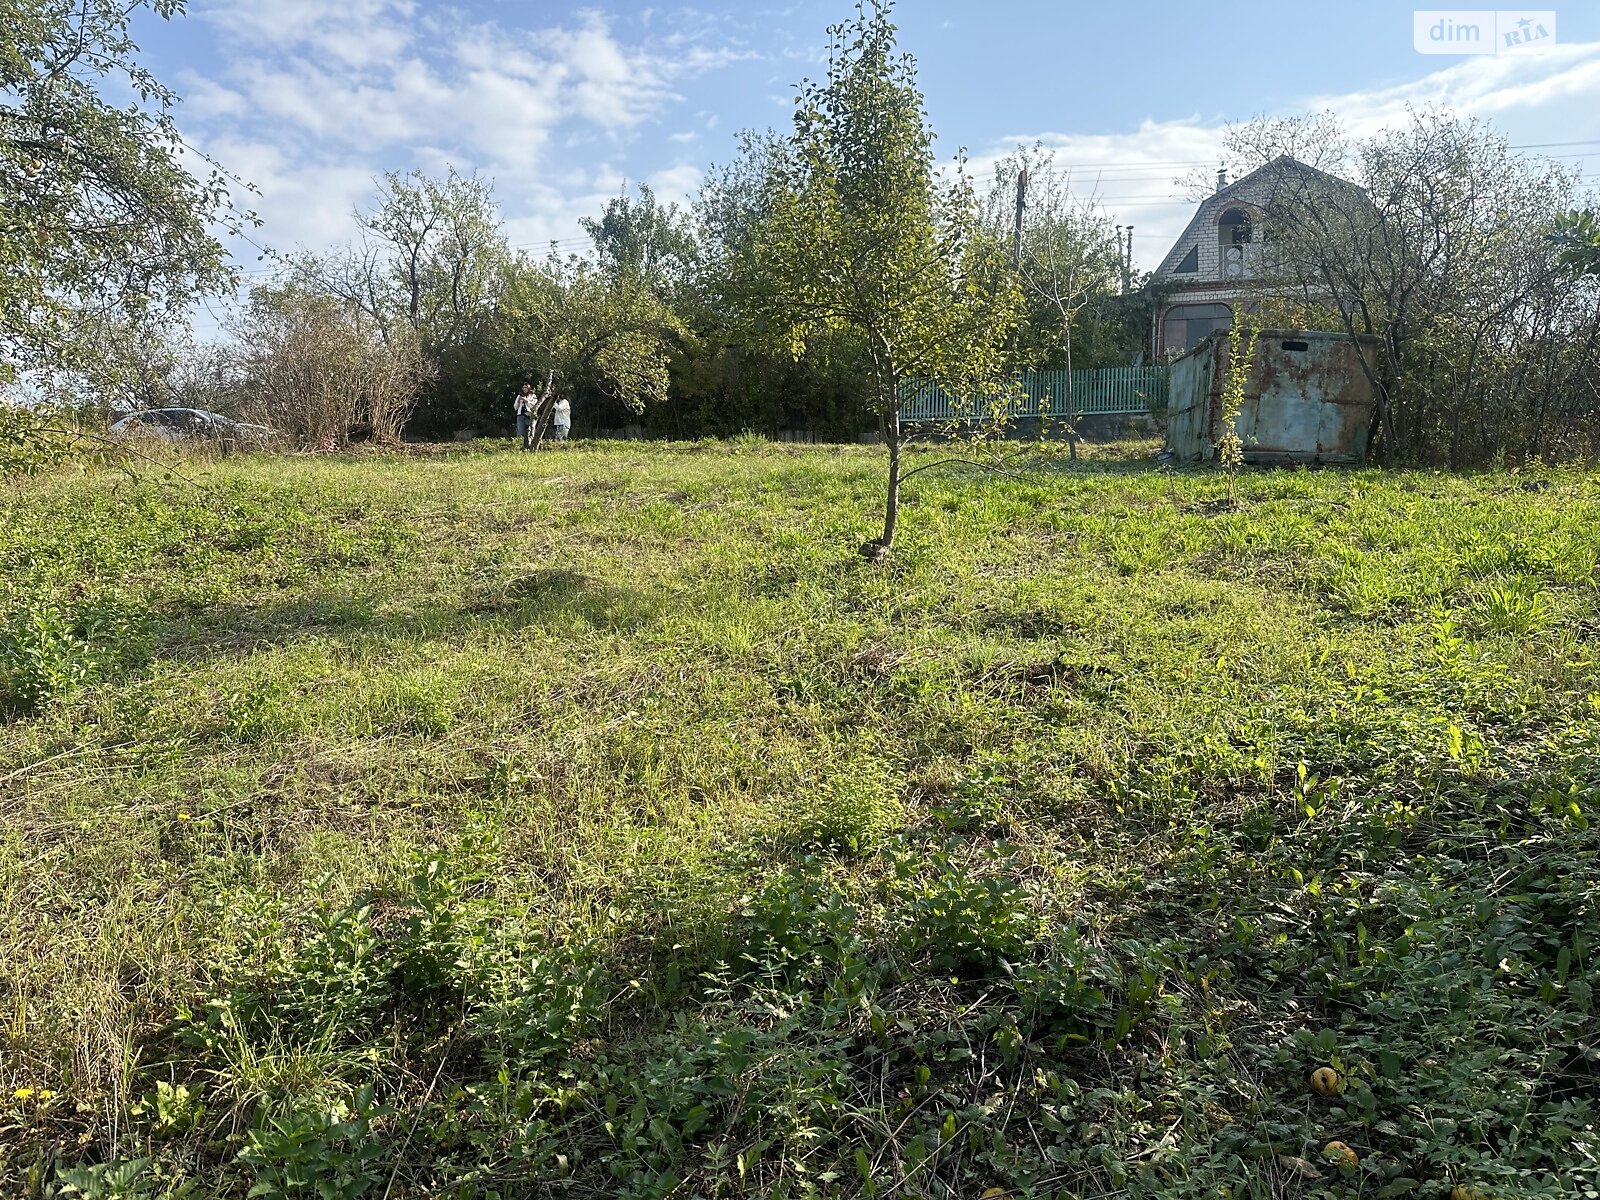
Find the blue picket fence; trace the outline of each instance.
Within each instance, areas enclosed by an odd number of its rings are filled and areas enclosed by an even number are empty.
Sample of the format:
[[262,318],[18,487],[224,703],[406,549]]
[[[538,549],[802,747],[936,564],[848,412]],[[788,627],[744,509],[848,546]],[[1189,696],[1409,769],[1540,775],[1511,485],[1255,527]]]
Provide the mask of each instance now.
[[956,397],[934,384],[912,385],[901,411],[902,422],[1015,420],[1024,417],[1056,417],[1145,413],[1165,410],[1168,392],[1168,372],[1164,366],[1072,371],[1070,390],[1067,371],[1029,371],[1016,376],[1009,396],[973,400]]

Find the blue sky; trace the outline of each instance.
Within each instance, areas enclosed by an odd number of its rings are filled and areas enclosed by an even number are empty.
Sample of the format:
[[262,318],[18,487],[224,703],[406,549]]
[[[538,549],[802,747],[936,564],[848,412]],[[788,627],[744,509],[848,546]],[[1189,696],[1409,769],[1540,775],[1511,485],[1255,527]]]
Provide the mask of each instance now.
[[[551,240],[580,249],[578,218],[596,210],[626,182],[648,181],[672,199],[690,196],[708,165],[731,157],[737,130],[786,124],[797,79],[821,72],[825,26],[852,11],[847,3],[535,3],[512,0],[192,0],[188,15],[170,23],[143,16],[137,32],[149,64],[186,98],[177,115],[187,137],[262,190],[250,200],[265,222],[255,238],[277,249],[322,248],[350,237],[352,209],[367,202],[378,170],[456,166],[491,176],[514,243],[538,249]],[[1192,208],[1179,177],[1213,169],[1227,122],[1331,107],[1355,132],[1372,131],[1403,116],[1407,104],[1437,103],[1491,120],[1512,140],[1600,174],[1600,4],[1558,8],[1557,47],[1542,54],[1472,57],[1423,56],[1412,47],[1412,6],[1380,2],[1201,5],[1192,3],[903,0],[894,10],[903,46],[915,55],[941,154],[966,146],[978,165],[1017,144],[1043,139],[1118,221],[1136,226],[1136,258],[1151,267],[1180,232]]]

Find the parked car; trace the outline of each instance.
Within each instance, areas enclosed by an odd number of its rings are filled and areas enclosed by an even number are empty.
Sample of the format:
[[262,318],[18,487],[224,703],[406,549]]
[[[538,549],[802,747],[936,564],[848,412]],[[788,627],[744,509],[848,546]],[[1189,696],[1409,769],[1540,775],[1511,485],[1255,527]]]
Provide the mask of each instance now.
[[278,440],[277,432],[265,426],[237,421],[218,413],[188,408],[162,408],[131,413],[112,424],[108,432],[115,437],[149,436],[168,441],[212,440],[231,446],[264,446]]

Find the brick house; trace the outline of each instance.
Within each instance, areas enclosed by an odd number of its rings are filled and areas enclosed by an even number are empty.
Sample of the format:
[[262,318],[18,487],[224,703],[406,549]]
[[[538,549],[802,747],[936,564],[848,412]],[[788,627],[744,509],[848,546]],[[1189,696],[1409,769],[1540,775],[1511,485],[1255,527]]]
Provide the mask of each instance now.
[[1152,282],[1172,289],[1158,304],[1152,334],[1154,356],[1158,362],[1186,353],[1212,331],[1231,327],[1235,306],[1245,300],[1261,271],[1271,231],[1262,225],[1262,209],[1278,189],[1316,187],[1345,190],[1354,186],[1284,155],[1229,184],[1224,171],[1219,171],[1216,191],[1201,203],[1193,218],[1152,275]]

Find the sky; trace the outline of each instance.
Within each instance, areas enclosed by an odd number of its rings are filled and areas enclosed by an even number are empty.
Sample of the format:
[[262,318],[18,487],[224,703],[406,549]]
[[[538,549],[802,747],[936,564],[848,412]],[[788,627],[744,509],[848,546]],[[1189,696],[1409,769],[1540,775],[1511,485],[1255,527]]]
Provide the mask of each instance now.
[[[375,175],[384,170],[475,171],[491,179],[514,246],[584,250],[580,219],[641,180],[680,203],[692,196],[709,166],[734,158],[738,131],[787,126],[798,80],[823,74],[827,26],[852,14],[853,3],[606,2],[584,5],[520,0],[190,0],[187,14],[168,22],[143,13],[134,29],[147,64],[184,98],[175,115],[187,140],[259,190],[240,199],[262,217],[251,239],[272,250],[324,249],[352,238],[355,210],[371,205]],[[1461,56],[1419,53],[1413,44],[1413,6],[1370,0],[1263,5],[1049,0],[903,0],[893,9],[903,48],[913,54],[941,156],[965,148],[979,172],[1013,146],[1044,142],[1116,222],[1135,226],[1134,257],[1142,269],[1157,264],[1192,214],[1191,180],[1215,170],[1227,125],[1255,117],[1332,110],[1353,133],[1373,132],[1404,119],[1407,106],[1437,104],[1490,121],[1528,155],[1551,155],[1600,179],[1600,5],[1590,0],[1557,9],[1552,48],[1513,54]],[[256,246],[234,242],[248,279],[268,273]],[[202,337],[213,332],[220,310],[210,306],[195,322]]]

